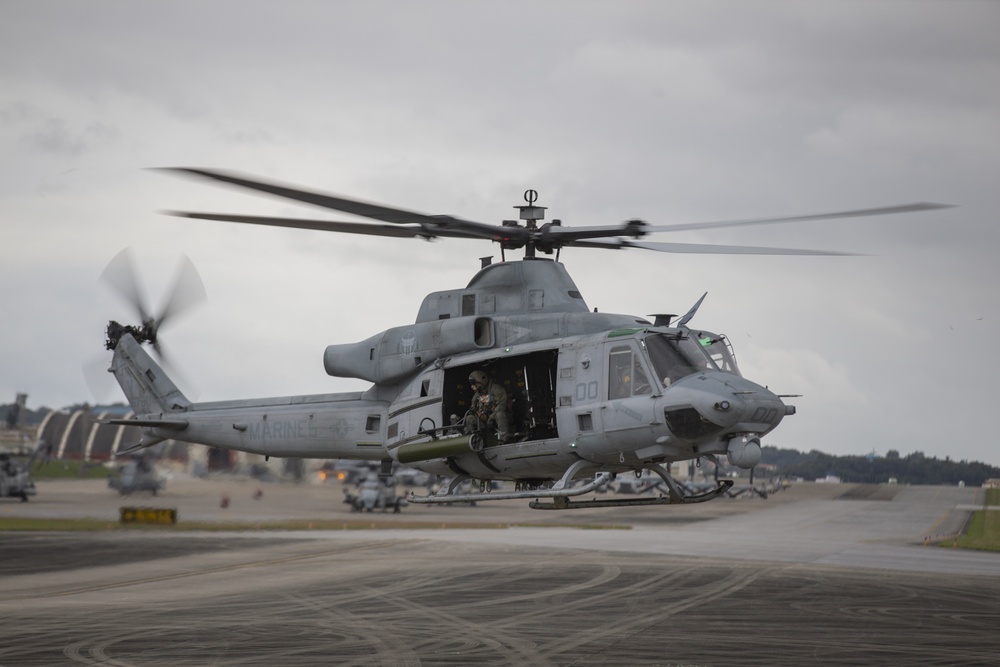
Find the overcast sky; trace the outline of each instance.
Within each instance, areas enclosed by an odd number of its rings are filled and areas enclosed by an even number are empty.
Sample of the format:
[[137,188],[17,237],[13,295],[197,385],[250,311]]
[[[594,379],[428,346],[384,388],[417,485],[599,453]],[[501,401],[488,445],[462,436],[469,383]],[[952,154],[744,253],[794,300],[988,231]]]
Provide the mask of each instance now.
[[666,234],[656,240],[799,247],[864,253],[855,257],[760,257],[566,249],[561,257],[591,308],[635,315],[686,311],[706,290],[709,295],[692,324],[729,335],[744,375],[782,394],[803,394],[795,414],[764,440],[767,445],[842,454],[913,452],[1000,464],[994,419],[998,418],[1000,282],[1000,2],[253,2],[36,2],[0,2],[0,403],[26,391],[32,408],[123,398],[114,384],[95,397],[81,368],[107,363],[102,331],[108,319],[134,321],[123,302],[98,276],[121,249],[132,247],[154,309],[164,300],[179,258],[186,254],[199,269],[210,300],[162,332],[188,393],[202,400],[346,391],[367,385],[326,376],[321,357],[326,344],[358,341],[389,327],[412,322],[426,292],[464,287],[496,245],[474,241],[423,242],[177,219],[159,214],[165,208],[317,217],[318,209],[151,171],[150,167],[191,166],[227,169],[417,211],[495,223],[512,216],[527,187],[566,225],[615,224],[634,217],[658,224],[794,215],[923,201],[954,203],[958,208],[908,215]]

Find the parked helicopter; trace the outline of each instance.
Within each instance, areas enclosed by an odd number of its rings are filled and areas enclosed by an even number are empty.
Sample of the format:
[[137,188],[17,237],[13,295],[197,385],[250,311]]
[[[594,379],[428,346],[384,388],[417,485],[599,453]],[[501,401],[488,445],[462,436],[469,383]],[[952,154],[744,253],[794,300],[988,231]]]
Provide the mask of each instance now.
[[27,502],[29,497],[37,494],[37,490],[30,474],[30,463],[23,464],[6,453],[0,453],[0,498],[9,497],[15,497],[20,498],[22,502]]
[[134,493],[149,491],[154,497],[164,486],[164,480],[157,474],[155,457],[147,456],[142,453],[135,453],[124,463],[118,467],[118,476],[108,476],[108,487],[114,489],[122,496],[128,496]]
[[[133,299],[142,321],[139,326],[108,325],[106,347],[114,352],[111,367],[136,416],[108,422],[140,426],[143,434],[134,451],[170,438],[269,456],[376,460],[388,474],[394,461],[453,479],[449,487],[429,496],[409,495],[412,503],[529,499],[534,509],[558,509],[703,502],[725,493],[733,482],[724,479],[708,491],[694,493],[673,480],[669,463],[725,455],[732,465],[751,470],[761,459],[760,439],[796,410],[778,395],[742,376],[727,337],[690,325],[704,296],[683,316],[657,315],[656,319],[592,312],[558,257],[563,247],[779,255],[841,255],[850,253],[795,249],[658,243],[642,240],[650,233],[923,211],[945,206],[925,203],[815,215],[655,227],[637,219],[610,226],[567,227],[557,220],[546,223],[535,191],[527,190],[518,220],[490,225],[449,216],[429,215],[318,193],[214,170],[174,169],[180,173],[363,217],[386,224],[174,211],[180,217],[404,238],[460,238],[498,242],[503,262],[485,264],[465,288],[434,292],[424,298],[414,323],[394,327],[357,343],[329,345],[323,361],[329,375],[369,381],[372,388],[362,392],[191,403],[140,344],[158,346],[157,329],[185,301],[173,295],[163,315],[150,318],[130,284],[118,285],[121,292]],[[658,497],[574,499],[605,486],[617,474],[650,470],[662,480],[668,492]],[[493,404],[483,413],[470,385],[489,384]],[[506,261],[506,251],[524,248],[522,261]],[[497,480],[513,484],[513,489],[491,490]],[[477,480],[479,491],[459,491]]]

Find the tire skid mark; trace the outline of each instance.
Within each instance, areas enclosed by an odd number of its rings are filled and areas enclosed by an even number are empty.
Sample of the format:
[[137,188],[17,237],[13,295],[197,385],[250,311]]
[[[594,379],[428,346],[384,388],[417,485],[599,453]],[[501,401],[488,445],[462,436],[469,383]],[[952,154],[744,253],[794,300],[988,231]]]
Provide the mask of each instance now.
[[[588,632],[586,637],[573,637],[542,647],[543,651],[563,655],[570,649],[581,649],[588,645],[598,644],[597,648],[567,665],[579,664],[583,661],[591,661],[599,655],[612,654],[633,638],[689,609],[730,596],[748,586],[769,570],[746,570],[735,566],[727,576],[700,587],[693,593],[684,592],[684,598],[663,606],[646,605],[645,610],[631,615],[609,615],[610,622],[600,630]],[[611,591],[608,597],[615,598],[617,591]],[[688,573],[694,572],[689,568]]]
[[[374,649],[377,655],[372,657],[376,665],[389,663],[409,667],[419,667],[421,660],[404,638],[396,632],[388,632],[377,623],[372,623],[370,618],[349,613],[338,606],[336,601],[321,603],[300,594],[285,594],[285,598],[298,605],[310,609],[313,613],[315,618],[323,624],[330,623],[332,628],[362,641],[366,647]],[[364,601],[379,602],[369,594],[356,601]],[[362,664],[352,661],[341,664]]]
[[[392,628],[410,630],[418,648],[428,647],[439,658],[442,653],[455,655],[461,651],[462,659],[470,662],[489,659],[492,664],[497,658],[515,667],[527,664],[543,667],[549,663],[540,661],[536,646],[517,632],[504,632],[501,625],[489,619],[477,621],[469,608],[482,609],[479,603],[469,605],[460,600],[447,608],[430,605],[406,598],[394,598],[386,602],[402,612],[402,617],[392,619]],[[453,629],[446,642],[459,641],[465,648],[449,647],[434,630],[443,625]],[[494,601],[493,605],[504,606],[505,600]],[[489,655],[481,655],[483,650],[489,651]]]
[[[509,545],[457,546],[420,540],[350,543],[350,547],[277,558],[288,551],[240,554],[243,566],[203,568],[172,585],[109,589],[108,594],[6,605],[5,631],[20,640],[0,648],[0,666],[74,664],[128,667],[159,665],[335,664],[362,667],[381,665],[478,665],[739,664],[749,667],[778,664],[992,665],[1000,648],[995,631],[1000,625],[1000,581],[971,577],[870,572],[809,565],[673,558],[576,550],[537,550]],[[215,582],[193,577],[216,572]],[[222,571],[235,570],[235,576],[217,576]]]
[[66,590],[5,598],[5,601],[29,600],[72,596],[91,592],[122,588],[209,575],[240,570],[274,566],[344,554],[347,552],[364,551],[392,545],[392,541],[379,543],[352,544],[345,547],[277,558],[214,567],[116,582],[112,582]]

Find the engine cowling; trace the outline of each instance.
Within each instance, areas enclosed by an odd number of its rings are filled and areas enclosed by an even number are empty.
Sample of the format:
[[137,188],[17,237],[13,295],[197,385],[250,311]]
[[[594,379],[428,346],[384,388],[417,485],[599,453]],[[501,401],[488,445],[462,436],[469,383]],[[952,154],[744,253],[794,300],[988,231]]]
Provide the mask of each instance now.
[[324,351],[324,368],[331,376],[356,378],[376,383],[393,382],[400,380],[441,357],[494,347],[493,321],[489,318],[461,317],[392,328],[358,343],[331,345]]

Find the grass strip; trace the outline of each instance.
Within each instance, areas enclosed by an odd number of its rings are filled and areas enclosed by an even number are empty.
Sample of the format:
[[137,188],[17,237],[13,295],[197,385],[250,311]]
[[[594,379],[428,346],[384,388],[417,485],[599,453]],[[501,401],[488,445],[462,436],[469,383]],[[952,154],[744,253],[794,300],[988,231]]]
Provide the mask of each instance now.
[[[1000,509],[981,510],[974,513],[964,535],[939,542],[940,546],[967,549],[1000,552]],[[986,496],[986,506],[1000,506],[1000,489],[988,489]]]

